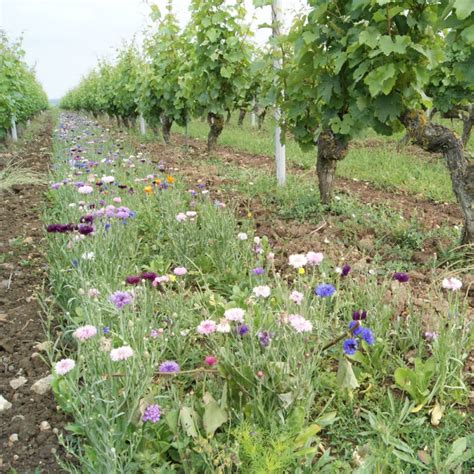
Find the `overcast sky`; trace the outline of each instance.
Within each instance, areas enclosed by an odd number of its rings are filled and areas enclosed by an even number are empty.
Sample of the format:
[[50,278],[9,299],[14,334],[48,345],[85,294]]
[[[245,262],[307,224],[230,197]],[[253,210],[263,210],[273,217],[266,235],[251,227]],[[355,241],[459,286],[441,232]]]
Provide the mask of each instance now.
[[[140,34],[149,22],[149,1],[145,0],[0,0],[0,28],[5,29],[10,39],[23,35],[23,46],[26,51],[26,59],[29,64],[35,66],[38,78],[42,83],[50,99],[60,98],[67,90],[77,84],[81,77],[94,67],[99,57],[113,57],[115,49],[125,40],[130,40],[135,34],[140,41]],[[255,31],[259,23],[270,22],[270,9],[266,7],[255,12],[251,0],[246,0],[250,16],[256,17],[253,23]],[[174,0],[174,9],[183,26],[189,18],[188,8],[190,0]],[[294,10],[307,2],[303,0],[283,0],[285,7],[285,19],[289,24]],[[256,33],[257,42],[265,42],[270,30],[261,30]],[[166,0],[154,0],[161,7],[167,4]]]

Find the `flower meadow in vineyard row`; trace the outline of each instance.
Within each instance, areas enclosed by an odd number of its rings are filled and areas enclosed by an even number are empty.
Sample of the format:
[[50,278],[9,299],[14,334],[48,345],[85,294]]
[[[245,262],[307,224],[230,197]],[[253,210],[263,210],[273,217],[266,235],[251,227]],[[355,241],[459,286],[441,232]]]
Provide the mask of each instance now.
[[[57,131],[49,208],[44,212],[48,243],[50,283],[55,301],[50,310],[62,330],[53,352],[53,387],[59,406],[72,417],[63,443],[85,472],[164,472],[221,472],[245,466],[245,456],[239,448],[244,433],[285,433],[291,454],[286,460],[285,469],[314,465],[317,459],[349,469],[351,460],[331,458],[318,442],[317,431],[338,423],[337,407],[359,397],[361,401],[386,397],[396,369],[405,368],[404,353],[414,351],[416,357],[433,361],[440,375],[416,395],[397,383],[418,404],[465,402],[466,392],[462,379],[463,346],[469,338],[460,298],[461,281],[452,277],[444,281],[445,308],[434,327],[423,328],[422,318],[411,305],[408,275],[402,272],[384,276],[375,269],[368,274],[352,271],[349,262],[330,262],[316,247],[288,257],[288,266],[277,270],[267,237],[254,235],[251,219],[238,224],[229,205],[215,200],[202,181],[189,189],[161,163],[154,163],[142,153],[130,150],[124,138],[79,115],[63,114]],[[456,347],[445,348],[446,339],[455,337]],[[398,305],[403,295],[407,301],[402,315]]]

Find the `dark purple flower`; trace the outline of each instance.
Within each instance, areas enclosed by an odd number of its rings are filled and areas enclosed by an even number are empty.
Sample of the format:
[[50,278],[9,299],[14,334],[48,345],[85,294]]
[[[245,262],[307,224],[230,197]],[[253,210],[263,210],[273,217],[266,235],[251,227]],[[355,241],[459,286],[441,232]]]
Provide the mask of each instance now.
[[125,282],[130,285],[135,285],[139,283],[140,283],[141,280],[140,276],[136,276],[132,275],[126,277]]
[[110,332],[110,328],[107,326],[103,328],[103,333],[105,334],[109,334]]
[[153,282],[158,275],[156,273],[152,272],[143,272],[142,274],[141,272],[140,278],[143,279]]
[[352,318],[354,321],[358,321],[365,320],[367,316],[367,311],[363,310],[364,311],[353,311],[352,314]]
[[324,297],[328,297],[332,296],[335,292],[336,290],[334,286],[330,284],[321,284],[316,287],[314,291],[316,295],[322,298]]
[[362,339],[369,345],[373,345],[375,341],[374,338],[372,331],[368,328],[364,327],[361,332],[360,335],[361,339]]
[[[85,224],[92,224],[94,219],[94,216],[92,215],[85,215],[80,218],[79,222]],[[94,206],[93,204],[92,206]]]
[[257,276],[263,275],[265,271],[263,267],[257,267],[253,269],[252,268],[252,273]]
[[245,324],[239,324],[236,328],[237,334],[241,336],[243,336],[249,332],[249,329],[247,325]]
[[407,273],[401,272],[395,272],[393,275],[393,280],[399,281],[401,283],[405,283],[409,281],[409,276]]
[[353,355],[357,351],[358,345],[357,341],[356,340],[352,338],[347,338],[343,343],[343,350],[345,354],[349,355]]
[[175,361],[166,361],[162,363],[161,363],[159,367],[159,372],[162,373],[176,373],[180,371],[180,367],[178,363]]
[[56,233],[61,231],[59,230],[61,225],[59,224],[51,224],[47,225],[46,229],[48,233]]
[[143,422],[147,422],[156,423],[160,420],[161,412],[160,408],[157,404],[153,404],[147,406],[144,412],[142,419]]
[[83,225],[79,225],[78,232],[82,235],[87,235],[91,234],[94,230],[94,227],[90,225],[82,224]]
[[350,321],[349,325],[348,326],[354,336],[358,336],[361,335],[363,329],[358,321]]
[[270,332],[266,331],[259,331],[257,335],[258,338],[261,346],[263,347],[267,347],[270,343],[272,336],[272,335]]
[[348,264],[344,264],[342,268],[341,275],[341,277],[345,277],[350,273],[351,269],[351,268]]

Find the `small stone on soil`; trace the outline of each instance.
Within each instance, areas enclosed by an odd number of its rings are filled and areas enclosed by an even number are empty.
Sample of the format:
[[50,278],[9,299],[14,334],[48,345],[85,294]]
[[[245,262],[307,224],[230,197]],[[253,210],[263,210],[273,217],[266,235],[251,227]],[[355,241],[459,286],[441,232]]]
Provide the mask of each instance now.
[[16,390],[27,382],[27,380],[25,377],[21,376],[11,380],[10,381],[9,383],[12,388],[12,389]]
[[0,396],[0,413],[10,409],[12,408],[12,404],[8,401],[1,395]]
[[42,421],[40,424],[40,431],[45,432],[43,431],[47,431],[51,429],[51,425],[46,421]]
[[51,383],[53,379],[53,375],[49,375],[45,377],[40,379],[31,386],[31,390],[36,393],[40,395],[44,395],[45,394],[51,390]]

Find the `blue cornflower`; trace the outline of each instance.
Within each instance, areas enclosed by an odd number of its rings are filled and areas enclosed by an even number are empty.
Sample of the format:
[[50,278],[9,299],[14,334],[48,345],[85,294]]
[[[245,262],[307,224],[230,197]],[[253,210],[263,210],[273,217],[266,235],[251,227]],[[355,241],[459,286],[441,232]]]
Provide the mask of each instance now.
[[110,332],[110,328],[107,326],[103,328],[103,333],[105,334],[109,334]]
[[352,355],[356,353],[358,346],[358,344],[356,340],[352,338],[347,338],[343,343],[343,349],[344,353],[348,355]]
[[328,297],[332,296],[335,292],[336,290],[334,286],[330,284],[321,284],[316,287],[314,291],[317,296],[320,297]]
[[72,259],[71,263],[74,268],[77,268],[78,266],[78,260],[76,259]]
[[159,367],[159,372],[162,373],[176,373],[180,371],[180,367],[178,363],[175,361],[166,361],[162,363],[161,363]]
[[349,325],[348,326],[351,331],[357,324],[357,328],[352,331],[352,334],[355,336],[360,336],[362,332],[363,329],[358,322],[359,321],[350,321]]
[[237,333],[241,336],[243,336],[248,333],[249,329],[247,325],[245,324],[239,324],[236,329]]
[[360,333],[361,340],[362,339],[369,345],[373,345],[375,341],[374,338],[372,331],[369,328],[363,327]]
[[262,275],[265,271],[263,267],[257,267],[253,269],[252,268],[252,273],[257,276],[258,276]]

